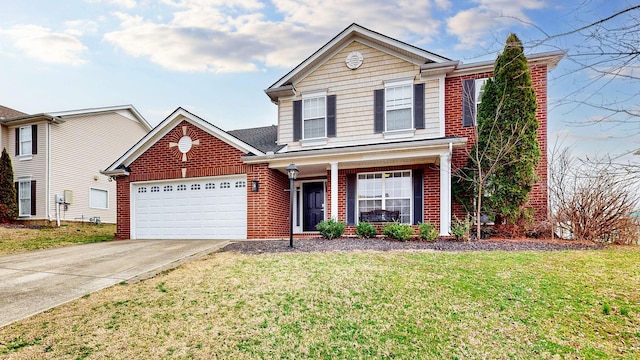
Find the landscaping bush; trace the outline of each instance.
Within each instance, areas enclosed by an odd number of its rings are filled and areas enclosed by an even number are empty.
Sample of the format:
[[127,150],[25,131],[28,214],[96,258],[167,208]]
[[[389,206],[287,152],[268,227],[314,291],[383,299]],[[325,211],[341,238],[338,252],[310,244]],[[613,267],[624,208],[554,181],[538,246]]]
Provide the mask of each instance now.
[[407,241],[412,237],[413,233],[413,229],[410,225],[406,224],[401,224],[394,222],[384,226],[383,231],[384,236],[388,238],[395,239],[399,241]]
[[345,230],[346,224],[342,222],[338,222],[332,218],[321,222],[315,227],[320,233],[323,238],[330,240],[339,237],[343,235]]
[[464,220],[460,220],[456,217],[452,223],[451,228],[451,233],[457,241],[468,241],[470,237],[471,223],[469,219],[465,218]]
[[377,234],[377,230],[375,226],[367,222],[360,222],[356,227],[356,235],[361,238],[372,238],[376,236]]
[[425,223],[420,223],[419,226],[419,234],[421,240],[425,240],[431,242],[436,241],[438,237],[439,234],[437,229],[431,223],[427,222]]

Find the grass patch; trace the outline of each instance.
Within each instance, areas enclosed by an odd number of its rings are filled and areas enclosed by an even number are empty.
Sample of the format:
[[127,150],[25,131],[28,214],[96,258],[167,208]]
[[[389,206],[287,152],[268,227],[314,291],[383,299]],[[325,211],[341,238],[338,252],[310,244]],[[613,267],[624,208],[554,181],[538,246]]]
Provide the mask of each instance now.
[[221,252],[186,264],[169,273],[127,286],[116,286],[0,329],[0,353],[16,358],[204,358],[250,359],[257,358],[371,359],[386,358],[426,359],[459,358],[541,359],[554,358],[640,358],[640,248],[613,247],[602,251],[541,252],[472,252],[468,253],[372,252],[309,254],[268,254],[253,256]]
[[110,241],[114,239],[114,234],[117,227],[113,224],[105,224],[99,225],[76,223],[67,223],[59,227],[25,228],[0,227],[0,255],[31,251],[50,248],[54,248],[78,244]]

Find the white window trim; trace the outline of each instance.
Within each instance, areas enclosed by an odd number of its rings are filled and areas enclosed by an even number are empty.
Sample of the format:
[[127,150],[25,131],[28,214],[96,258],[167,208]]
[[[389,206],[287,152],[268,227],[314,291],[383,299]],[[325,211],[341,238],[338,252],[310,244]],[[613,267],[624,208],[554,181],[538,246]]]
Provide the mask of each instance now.
[[[388,173],[409,172],[409,177],[412,181],[413,177],[412,170],[395,170],[393,171],[364,172],[356,174],[356,183],[358,180],[360,175],[375,174],[382,174],[382,178],[384,179],[384,174]],[[409,197],[410,205],[409,224],[413,224],[414,206],[414,200],[413,187],[411,184],[411,194]],[[359,194],[357,189],[356,192],[356,224],[359,223],[360,205],[360,200]],[[386,207],[386,201],[389,197],[383,196],[379,199],[381,200],[382,208],[385,209]],[[382,194],[385,194],[384,187],[384,181],[382,181],[383,186],[382,190]],[[398,199],[396,196],[390,199]],[[375,198],[374,200],[379,198]]]
[[327,137],[324,137],[320,138],[301,139],[299,144],[303,147],[312,146],[320,146],[325,145],[329,142]]
[[[320,90],[302,94],[301,121],[301,145],[305,146],[324,145],[326,144],[327,134],[327,90]],[[305,111],[305,100],[315,99],[316,98],[324,98],[324,135],[319,137],[309,138],[305,138],[305,119],[304,115]],[[311,119],[317,119],[316,117]],[[311,142],[307,140],[312,140]],[[321,141],[324,140],[324,143]]]
[[[104,210],[109,209],[109,191],[104,189],[95,188],[91,187],[90,189],[89,200],[89,207],[93,209],[100,209]],[[93,190],[100,191],[102,191],[106,193],[106,207],[101,207],[93,206]]]
[[[414,111],[414,96],[413,91],[414,79],[413,77],[407,78],[385,81],[384,84],[384,130],[383,134],[386,139],[401,138],[413,136],[415,134]],[[410,128],[394,130],[387,130],[387,112],[388,114],[387,103],[388,98],[387,95],[387,89],[394,88],[403,86],[407,86],[407,85],[411,86],[410,114],[411,118],[411,126]],[[410,130],[412,132],[409,134]]]
[[481,95],[484,93],[483,88],[486,83],[488,79],[489,78],[482,78],[478,79],[475,79],[474,86],[474,94],[475,112],[474,125],[477,125],[477,118],[480,102],[481,104]]
[[28,184],[29,194],[29,202],[31,205],[31,199],[33,195],[31,192],[31,184],[32,180],[31,176],[27,176],[29,177],[22,177],[18,178],[18,216],[21,218],[26,218],[31,217],[31,208],[30,210],[27,214],[23,214],[21,203],[22,199],[23,200],[21,196],[20,191],[21,184],[25,183]]

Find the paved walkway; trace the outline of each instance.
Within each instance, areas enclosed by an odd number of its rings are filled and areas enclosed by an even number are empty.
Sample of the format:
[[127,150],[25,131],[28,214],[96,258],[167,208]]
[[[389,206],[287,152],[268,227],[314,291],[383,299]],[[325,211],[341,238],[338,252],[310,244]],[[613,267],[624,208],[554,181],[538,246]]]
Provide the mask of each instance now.
[[132,282],[153,276],[162,271],[173,268],[186,261],[206,255],[226,245],[230,241],[218,240],[125,240],[81,245],[10,255],[0,256],[0,327],[41,312],[99,290],[119,283],[123,281]]

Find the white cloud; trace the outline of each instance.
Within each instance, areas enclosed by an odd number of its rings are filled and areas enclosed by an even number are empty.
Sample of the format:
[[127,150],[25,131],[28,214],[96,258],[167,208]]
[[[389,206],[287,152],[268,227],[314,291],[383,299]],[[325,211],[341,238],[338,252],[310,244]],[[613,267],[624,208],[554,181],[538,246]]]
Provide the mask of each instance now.
[[184,71],[239,72],[256,70],[254,49],[262,46],[252,38],[236,33],[226,33],[219,30],[209,28],[177,26],[170,24],[157,24],[120,14],[123,23],[127,26],[122,30],[106,34],[105,39],[118,46],[131,55],[137,57],[148,57],[151,61],[171,70]]
[[101,3],[101,2],[110,4],[114,6],[122,8],[131,9],[135,8],[137,4],[137,0],[85,0],[86,2],[93,3]]
[[[120,21],[120,29],[106,34],[105,39],[133,56],[146,58],[166,68],[179,71],[237,72],[258,70],[262,67],[289,67],[298,64],[352,22],[356,22],[375,31],[414,44],[428,43],[438,32],[441,23],[433,18],[430,2],[416,6],[414,1],[404,0],[392,3],[372,3],[367,0],[313,0],[303,3],[293,0],[273,0],[273,8],[266,9],[264,4],[256,0],[163,0],[162,3],[172,9],[172,17],[164,22],[163,17],[147,18],[121,13],[116,14]],[[283,20],[266,20],[266,13],[277,12]],[[434,0],[438,8],[450,7],[449,0]]]
[[522,23],[531,22],[525,12],[529,10],[537,10],[545,7],[544,1],[540,0],[474,0],[477,6],[472,8],[459,11],[456,15],[447,19],[447,32],[455,36],[459,39],[459,43],[455,49],[469,49],[478,46],[485,46],[486,42],[483,40],[489,32],[502,30],[508,26],[517,23]]
[[50,29],[35,25],[16,25],[8,29],[0,29],[0,36],[9,40],[15,48],[28,56],[43,62],[52,63],[78,65],[86,63],[86,61],[82,56],[87,48],[77,37],[71,34],[54,32]]
[[64,24],[66,28],[65,33],[74,36],[78,37],[83,35],[86,33],[93,33],[97,32],[98,28],[98,24],[96,22],[87,20],[75,20],[73,21],[66,21]]

